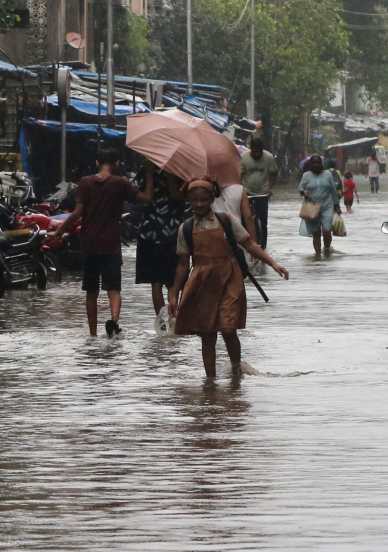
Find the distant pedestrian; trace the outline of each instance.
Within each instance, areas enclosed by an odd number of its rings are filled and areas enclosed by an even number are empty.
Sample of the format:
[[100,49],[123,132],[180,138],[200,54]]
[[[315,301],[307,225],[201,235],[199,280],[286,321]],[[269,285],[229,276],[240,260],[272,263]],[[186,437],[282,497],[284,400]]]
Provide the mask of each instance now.
[[337,164],[335,160],[331,159],[330,158],[327,162],[327,169],[329,170],[333,177],[334,183],[335,181],[337,193],[339,200],[341,200],[343,196],[343,190],[342,177],[340,172],[337,168]]
[[373,152],[368,159],[368,173],[371,189],[371,193],[378,193],[380,186],[380,165],[377,158],[376,152]]
[[272,194],[272,188],[276,181],[279,169],[273,156],[270,152],[265,150],[262,140],[258,136],[253,136],[250,145],[250,151],[243,155],[241,162],[241,176],[242,184],[249,196],[253,196],[251,200],[256,219],[258,221],[257,228],[259,235],[261,230],[262,237],[261,244],[263,248],[267,248],[268,230],[268,205],[269,199]]
[[299,186],[299,190],[302,196],[308,201],[318,204],[320,208],[318,216],[313,220],[306,220],[307,231],[313,236],[313,245],[317,258],[321,257],[322,244],[321,242],[323,234],[324,250],[325,255],[329,256],[331,251],[332,235],[332,225],[334,212],[341,213],[340,204],[335,182],[330,171],[324,170],[322,160],[319,155],[313,155],[310,160],[310,171],[306,172],[303,176]]
[[82,287],[86,294],[86,303],[89,326],[91,336],[97,336],[97,305],[101,283],[103,290],[107,291],[111,312],[111,319],[106,322],[105,326],[108,337],[120,333],[119,321],[121,308],[121,268],[122,264],[120,222],[124,201],[140,201],[147,202],[151,201],[153,194],[152,179],[147,180],[144,193],[139,191],[125,178],[115,175],[119,159],[118,151],[111,149],[104,149],[97,153],[98,174],[82,178],[79,186],[75,210],[57,231],[59,238],[81,219],[81,248],[83,255],[83,282]]
[[[169,294],[170,314],[176,317],[176,334],[181,335],[199,335],[202,340],[202,351],[205,370],[208,377],[216,377],[216,346],[218,331],[222,334],[235,373],[239,374],[241,362],[241,346],[236,330],[245,328],[247,307],[243,276],[239,265],[228,242],[226,224],[238,243],[253,256],[260,259],[270,266],[284,278],[288,280],[288,271],[278,264],[257,244],[252,241],[248,233],[234,216],[221,217],[213,211],[212,206],[216,193],[215,184],[203,179],[191,182],[188,187],[188,197],[191,204],[194,216],[182,225],[179,230],[177,250],[180,258],[174,285]],[[193,261],[193,270],[189,273],[191,256]],[[178,306],[179,293],[183,290],[182,296]]]
[[344,176],[344,180],[343,184],[344,194],[343,193],[345,207],[348,214],[352,214],[352,208],[354,201],[354,195],[357,199],[357,203],[360,203],[357,187],[356,183],[351,172],[347,172]]

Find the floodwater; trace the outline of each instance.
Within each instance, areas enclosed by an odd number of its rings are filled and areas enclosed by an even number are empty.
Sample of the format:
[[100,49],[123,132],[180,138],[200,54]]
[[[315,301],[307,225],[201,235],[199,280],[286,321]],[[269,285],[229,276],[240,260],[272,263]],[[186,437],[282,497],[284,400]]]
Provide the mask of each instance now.
[[[110,342],[103,336],[92,342],[87,337],[79,278],[69,275],[61,285],[42,292],[31,290],[8,293],[0,306],[0,436],[0,551],[172,552],[264,551],[385,552],[388,547],[388,275],[388,237],[380,233],[381,222],[388,217],[388,193],[373,197],[364,192],[353,216],[346,218],[350,237],[334,241],[336,252],[330,260],[313,261],[310,239],[298,238],[298,199],[289,192],[271,206],[271,250],[290,270],[292,279],[286,284],[268,269],[261,280],[272,300],[266,306],[253,288],[249,287],[249,326],[242,334],[244,359],[259,372],[240,381],[232,380],[224,351],[220,343],[219,375],[215,384],[205,382],[197,339],[160,339],[155,336],[150,297],[146,286],[134,287],[134,248],[126,252],[123,318],[124,337]],[[109,317],[104,300],[101,324]]]

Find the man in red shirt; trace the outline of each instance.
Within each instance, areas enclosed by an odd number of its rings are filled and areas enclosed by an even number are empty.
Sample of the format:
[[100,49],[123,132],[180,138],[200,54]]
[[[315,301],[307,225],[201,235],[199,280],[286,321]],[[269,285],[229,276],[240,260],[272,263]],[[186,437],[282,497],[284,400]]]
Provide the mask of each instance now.
[[90,332],[91,336],[97,336],[97,304],[100,288],[100,279],[102,284],[102,289],[107,291],[111,310],[111,318],[105,325],[108,338],[121,332],[119,325],[121,306],[121,268],[122,264],[120,222],[124,201],[136,201],[151,202],[153,195],[153,186],[152,179],[146,180],[145,192],[140,192],[127,179],[114,175],[119,159],[117,151],[110,149],[100,150],[97,156],[97,164],[99,171],[96,175],[89,176],[82,179],[78,188],[76,208],[70,216],[58,230],[56,234],[59,238],[70,229],[82,217],[81,230],[81,249],[84,259],[84,269],[82,289],[86,292],[86,306]]

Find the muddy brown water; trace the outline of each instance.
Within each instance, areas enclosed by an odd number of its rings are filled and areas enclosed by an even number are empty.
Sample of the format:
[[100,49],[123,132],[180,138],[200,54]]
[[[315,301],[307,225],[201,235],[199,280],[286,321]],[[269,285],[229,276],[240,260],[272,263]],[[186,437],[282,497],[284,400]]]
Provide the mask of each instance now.
[[[214,385],[205,382],[197,339],[164,340],[155,337],[149,291],[146,286],[134,287],[134,248],[126,252],[123,319],[124,338],[110,342],[102,336],[93,342],[87,338],[79,279],[73,275],[44,293],[33,290],[7,293],[0,306],[0,433],[0,551],[177,552],[265,551],[386,552],[388,545],[388,369],[388,238],[380,233],[381,222],[388,218],[387,193],[373,198],[364,192],[362,202],[348,222],[349,238],[334,241],[338,252],[329,260],[313,261],[310,240],[297,237],[297,200],[292,193],[271,205],[271,251],[290,269],[293,278],[286,284],[268,270],[261,279],[272,301],[266,306],[254,289],[249,287],[249,326],[242,336],[244,357],[260,374],[232,380],[224,350],[220,345],[219,376]],[[104,300],[101,322],[108,316]]]

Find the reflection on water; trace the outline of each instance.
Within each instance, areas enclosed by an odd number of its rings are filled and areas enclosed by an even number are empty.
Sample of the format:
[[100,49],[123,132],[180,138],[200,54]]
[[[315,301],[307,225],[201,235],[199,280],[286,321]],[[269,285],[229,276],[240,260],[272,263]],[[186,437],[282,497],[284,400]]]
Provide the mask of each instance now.
[[[292,279],[287,285],[267,270],[260,278],[272,300],[266,306],[253,288],[249,288],[249,326],[242,336],[244,356],[258,374],[233,380],[220,342],[219,377],[214,383],[204,380],[199,344],[195,338],[162,340],[154,336],[151,303],[147,287],[134,287],[134,250],[127,251],[125,268],[124,337],[109,342],[102,336],[93,341],[87,338],[79,279],[67,278],[59,288],[50,288],[47,292],[19,291],[5,296],[0,314],[0,415],[1,423],[0,550],[14,551],[175,552],[272,550],[293,551],[385,552],[388,544],[387,511],[387,383],[388,342],[386,337],[388,241],[378,230],[385,215],[385,195],[365,199],[348,223],[350,237],[334,244],[344,254],[313,263],[310,240],[297,238],[296,201],[278,201],[272,205],[272,251],[291,269]],[[108,316],[108,305],[103,301],[101,327]]]

